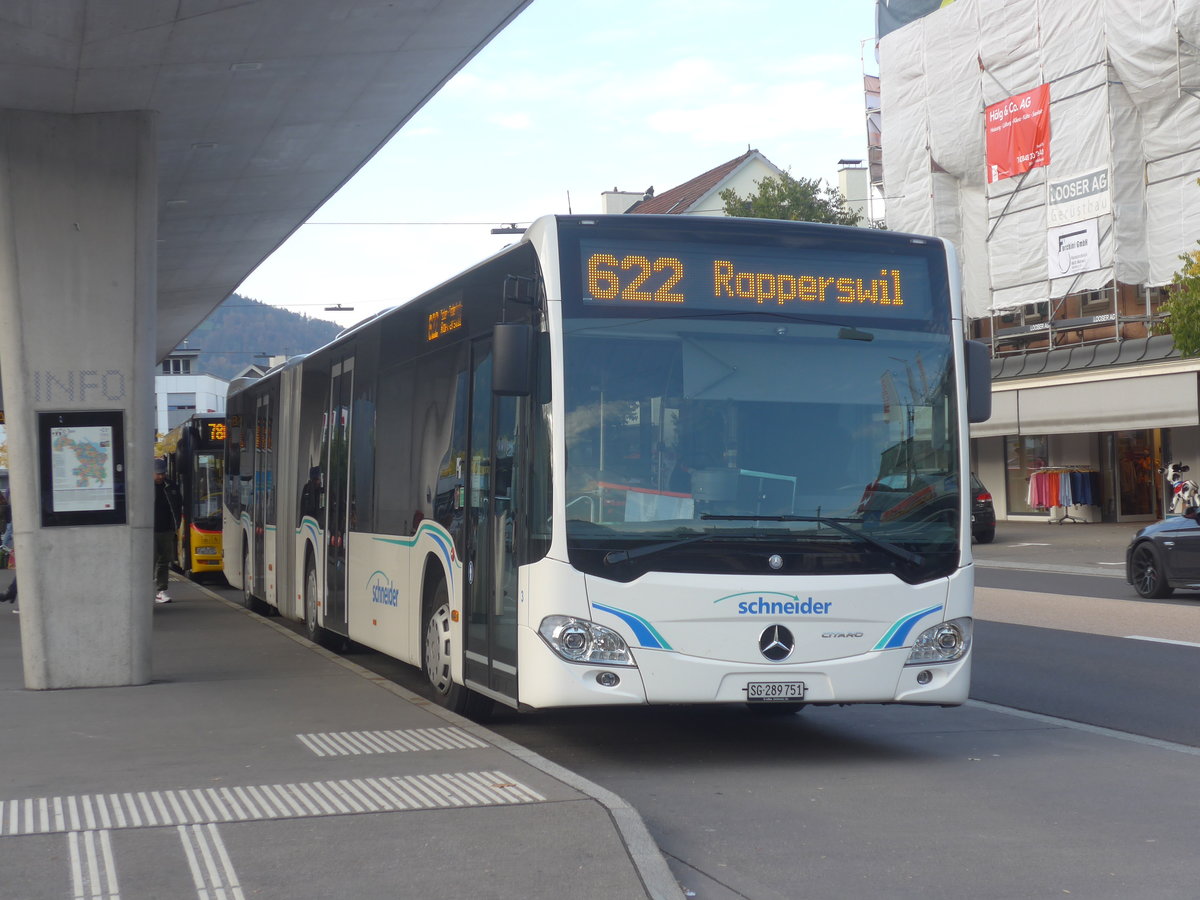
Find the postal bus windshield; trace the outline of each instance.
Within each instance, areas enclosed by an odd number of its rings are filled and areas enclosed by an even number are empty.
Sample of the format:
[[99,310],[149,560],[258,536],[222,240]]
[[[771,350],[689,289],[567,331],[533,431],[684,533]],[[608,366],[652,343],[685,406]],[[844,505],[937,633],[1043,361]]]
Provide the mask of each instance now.
[[584,305],[615,307],[665,307],[731,311],[783,312],[793,314],[887,318],[913,320],[932,315],[927,263],[923,258],[851,252],[817,253],[786,248],[697,247],[685,244],[585,241],[581,243],[582,289]]

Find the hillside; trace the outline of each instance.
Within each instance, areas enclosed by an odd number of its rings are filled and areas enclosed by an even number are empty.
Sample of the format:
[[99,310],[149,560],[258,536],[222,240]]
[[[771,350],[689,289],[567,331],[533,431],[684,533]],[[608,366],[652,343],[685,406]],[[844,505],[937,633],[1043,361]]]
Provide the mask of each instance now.
[[274,307],[234,293],[180,344],[201,352],[193,372],[209,374],[230,380],[248,365],[255,363],[263,365],[266,361],[257,354],[290,356],[311,351],[331,341],[342,329],[338,324]]

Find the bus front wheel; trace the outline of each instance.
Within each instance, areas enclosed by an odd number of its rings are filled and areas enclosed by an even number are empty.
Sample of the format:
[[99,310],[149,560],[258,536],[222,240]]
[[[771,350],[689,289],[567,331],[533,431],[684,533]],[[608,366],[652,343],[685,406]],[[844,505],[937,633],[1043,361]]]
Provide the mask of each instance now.
[[423,660],[425,673],[430,685],[435,702],[453,712],[473,718],[485,717],[491,708],[491,701],[454,682],[451,675],[451,614],[448,592],[444,581],[439,581],[426,608],[424,634]]

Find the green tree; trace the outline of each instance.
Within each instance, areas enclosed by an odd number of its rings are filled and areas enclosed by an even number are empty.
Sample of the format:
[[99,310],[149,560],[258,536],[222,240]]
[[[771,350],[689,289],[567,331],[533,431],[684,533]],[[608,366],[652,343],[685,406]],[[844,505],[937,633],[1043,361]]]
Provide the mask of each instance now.
[[1184,266],[1173,275],[1169,299],[1162,304],[1159,311],[1166,317],[1155,328],[1156,333],[1168,333],[1173,336],[1175,345],[1183,357],[1200,356],[1200,251],[1194,250],[1179,256]]
[[848,208],[845,197],[835,188],[824,184],[820,179],[794,178],[786,171],[777,178],[769,176],[755,182],[758,191],[741,198],[733,189],[726,189],[720,193],[725,213],[730,216],[778,219],[856,225],[863,219],[862,215]]

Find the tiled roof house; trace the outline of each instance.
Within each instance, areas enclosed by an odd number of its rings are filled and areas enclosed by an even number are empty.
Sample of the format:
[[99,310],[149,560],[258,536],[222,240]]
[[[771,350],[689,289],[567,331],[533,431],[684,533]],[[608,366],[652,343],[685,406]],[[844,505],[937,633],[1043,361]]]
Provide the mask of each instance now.
[[783,172],[757,150],[749,149],[745,153],[714,168],[684,183],[658,194],[651,187],[642,195],[616,190],[604,193],[604,213],[619,213],[695,215],[723,215],[723,203],[720,197],[721,191],[731,188],[743,196],[757,191],[757,182],[767,177],[779,177]]

